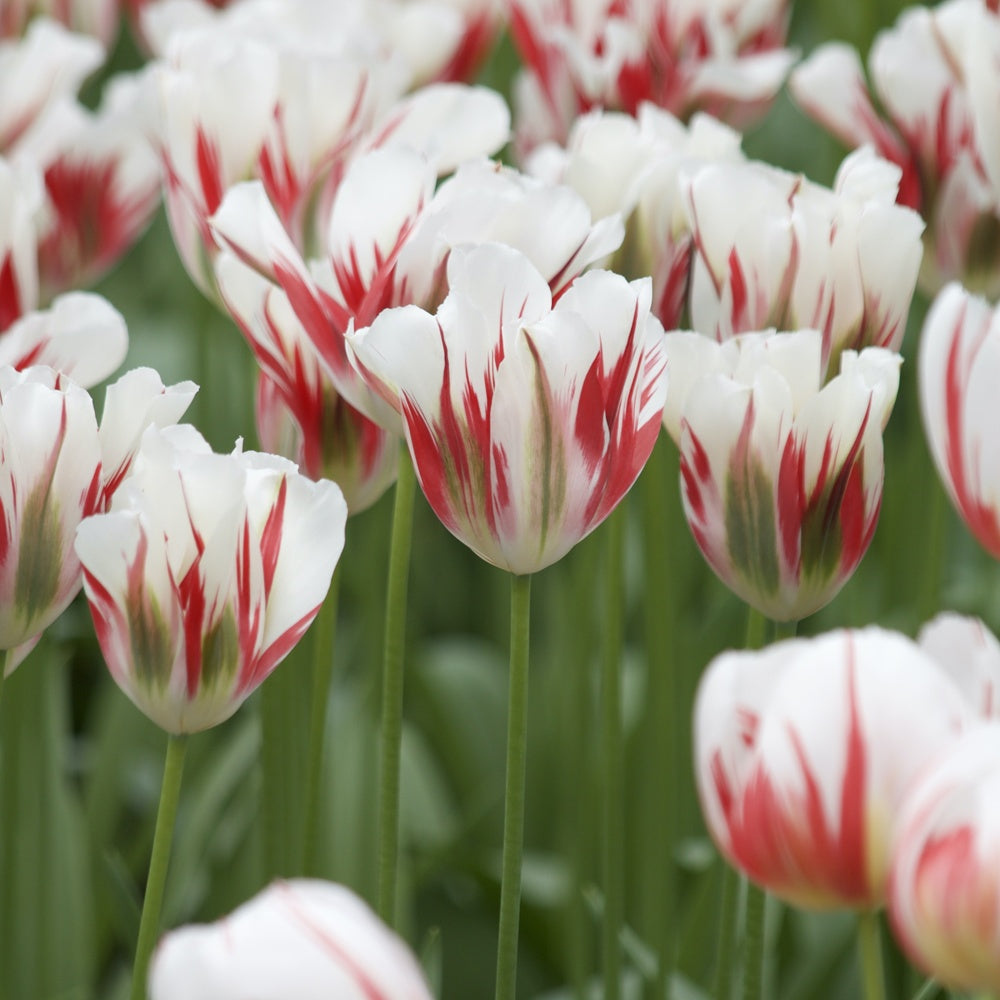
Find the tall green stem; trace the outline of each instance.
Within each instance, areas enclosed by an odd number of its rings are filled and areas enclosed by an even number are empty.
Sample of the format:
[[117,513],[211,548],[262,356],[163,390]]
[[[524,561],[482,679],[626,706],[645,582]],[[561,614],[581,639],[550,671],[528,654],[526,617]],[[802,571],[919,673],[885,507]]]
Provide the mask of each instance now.
[[495,1000],[514,1000],[516,987],[525,797],[530,617],[530,592],[531,576],[511,576],[510,637],[510,662],[504,819],[501,892]]
[[877,913],[870,911],[859,915],[858,932],[858,946],[865,1000],[886,1000],[880,928]]
[[8,665],[11,661],[13,650],[7,649],[0,654],[0,709],[2,709],[2,698],[5,676]]
[[378,805],[378,861],[377,910],[382,919],[391,925],[395,925],[399,836],[399,797],[404,679],[403,675],[407,598],[416,481],[414,469],[406,448],[400,450],[394,506],[387,586],[383,658],[381,713],[379,798]]
[[146,996],[146,983],[149,964],[158,933],[167,871],[180,791],[187,740],[187,735],[169,734],[149,869],[140,923],[131,990],[131,1000],[143,1000]]
[[604,609],[604,642],[602,662],[602,696],[601,729],[603,786],[602,811],[604,902],[602,931],[604,1000],[619,1000],[621,979],[621,933],[624,916],[624,869],[623,846],[624,837],[623,804],[624,767],[621,726],[621,665],[623,634],[623,596],[625,509],[623,505],[610,516],[605,526],[606,554],[604,573],[605,592]]
[[334,572],[328,594],[318,617],[314,639],[313,681],[310,714],[306,793],[304,855],[304,871],[307,876],[319,876],[319,854],[324,744],[329,697],[335,662],[334,649],[339,599],[340,568]]
[[715,986],[714,993],[716,1000],[730,1000],[732,991],[738,899],[739,878],[735,870],[729,864],[723,863],[721,896],[716,954]]

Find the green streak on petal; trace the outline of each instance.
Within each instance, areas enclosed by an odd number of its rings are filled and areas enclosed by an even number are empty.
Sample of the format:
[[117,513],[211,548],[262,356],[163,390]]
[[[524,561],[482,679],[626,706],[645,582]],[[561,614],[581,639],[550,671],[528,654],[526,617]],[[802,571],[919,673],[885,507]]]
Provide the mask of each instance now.
[[159,695],[169,686],[174,656],[174,646],[172,634],[164,619],[154,595],[147,595],[143,589],[137,594],[127,596],[126,605],[130,626],[130,638],[132,658],[137,681]]
[[766,471],[758,460],[749,452],[743,462],[731,462],[726,488],[725,509],[726,533],[730,560],[735,570],[747,580],[755,592],[768,596],[776,595],[780,585],[780,571],[778,561],[772,484]]
[[219,683],[228,683],[238,668],[239,662],[239,640],[236,622],[231,606],[227,605],[223,614],[217,623],[207,631],[202,644],[202,665],[200,681],[201,689],[206,691],[212,689]]
[[50,499],[49,482],[32,491],[25,504],[21,526],[21,543],[14,590],[15,605],[26,623],[32,622],[50,607],[57,595],[64,553],[58,505]]

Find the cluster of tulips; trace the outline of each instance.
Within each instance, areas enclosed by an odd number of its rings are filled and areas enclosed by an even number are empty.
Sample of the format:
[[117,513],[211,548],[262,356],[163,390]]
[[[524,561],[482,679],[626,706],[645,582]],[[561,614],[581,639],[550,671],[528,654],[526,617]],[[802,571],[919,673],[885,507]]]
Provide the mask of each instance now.
[[[914,639],[876,627],[792,639],[798,622],[830,604],[861,562],[876,532],[884,488],[883,436],[900,388],[901,349],[915,291],[932,298],[915,362],[928,447],[953,504],[981,546],[1000,559],[1000,460],[994,396],[1000,383],[1000,316],[986,297],[1000,293],[1000,13],[986,0],[958,0],[908,10],[875,40],[867,74],[853,48],[828,43],[802,60],[785,45],[790,12],[783,0],[573,0],[285,0],[21,3],[0,6],[0,646],[9,676],[83,588],[112,680],[170,739],[136,952],[132,1000],[430,997],[417,961],[385,924],[395,922],[406,582],[415,484],[449,533],[511,578],[510,698],[496,997],[516,995],[523,829],[530,581],[608,520],[610,576],[621,576],[621,520],[610,517],[639,477],[664,429],[678,449],[683,515],[709,567],[783,642],[719,655],[704,671],[694,707],[695,778],[705,824],[721,855],[749,880],[795,907],[856,909],[868,936],[885,904],[899,944],[917,966],[951,988],[1000,992],[1000,647],[981,620],[941,614]],[[293,650],[326,600],[353,517],[395,485],[381,724],[378,917],[346,888],[310,878],[279,881],[220,923],[161,932],[161,907],[187,737],[228,720]],[[162,199],[179,257],[192,282],[239,327],[256,361],[256,450],[217,454],[183,417],[198,388],[136,367],[108,387],[100,423],[88,390],[111,376],[127,356],[126,322],[91,286],[139,239]],[[761,118],[786,81],[797,105],[852,148],[829,187],[747,156],[738,130]],[[127,12],[144,68],[108,77],[97,112],[79,103],[82,82],[100,66]],[[511,111],[500,92],[470,83],[504,33],[519,57]],[[748,890],[742,970],[749,997],[762,960],[753,939],[762,896]],[[878,941],[863,943],[865,995],[881,998]],[[605,996],[618,996],[614,902]]]

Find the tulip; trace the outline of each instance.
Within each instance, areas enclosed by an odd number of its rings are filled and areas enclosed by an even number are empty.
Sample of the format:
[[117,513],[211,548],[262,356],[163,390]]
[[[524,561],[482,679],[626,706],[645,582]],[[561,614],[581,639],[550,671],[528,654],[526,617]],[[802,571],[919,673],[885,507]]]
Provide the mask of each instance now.
[[768,328],[789,329],[810,328],[822,331],[824,363],[836,368],[840,350],[876,346],[899,350],[920,264],[922,222],[915,212],[894,204],[900,169],[864,149],[849,156],[840,167],[832,190],[760,163],[723,162],[692,171],[685,185],[694,250],[689,301],[691,327],[721,340],[741,332]]
[[830,602],[851,575],[871,542],[881,505],[883,477],[882,435],[898,390],[900,356],[879,347],[842,353],[840,374],[823,386],[820,333],[809,330],[782,334],[750,333],[719,344],[697,333],[671,333],[665,338],[671,389],[664,412],[664,425],[680,449],[683,502],[688,524],[701,551],[720,579],[745,601],[775,621],[798,620]]
[[922,627],[918,635],[918,643],[959,686],[971,706],[983,719],[1000,718],[1000,643],[980,619],[948,612],[940,614]]
[[913,962],[949,989],[997,994],[1000,990],[1000,817],[1000,725],[994,722],[971,729],[952,745],[941,750],[906,799],[899,820],[893,851],[888,900],[890,917],[897,939]]
[[318,613],[343,545],[346,508],[340,489],[330,482],[306,480],[287,460],[255,453],[214,454],[193,427],[146,434],[128,480],[116,492],[108,513],[85,520],[77,531],[76,550],[84,571],[84,585],[101,648],[113,679],[140,709],[170,734],[190,733],[216,725],[228,718],[289,652]]
[[955,685],[912,641],[896,633],[872,628],[834,632],[809,640],[788,640],[754,652],[726,652],[711,662],[700,683],[693,715],[697,789],[708,830],[723,855],[747,877],[794,905],[815,908],[845,907],[867,910],[882,905],[885,897],[895,817],[921,772],[971,723],[972,711]]
[[993,557],[1000,557],[1000,457],[994,419],[995,388],[1000,374],[1000,321],[995,310],[984,300],[952,283],[937,296],[926,318],[920,343],[918,379],[922,416],[930,452],[950,498],[972,534]]
[[255,412],[259,439],[264,449],[291,459],[312,479],[330,478],[341,487],[351,514],[360,512],[378,500],[395,479],[398,456],[398,438],[359,413],[336,390],[290,306],[284,292],[225,252],[216,263],[216,277],[223,300],[253,349],[259,365]]
[[995,95],[1000,84],[997,57],[1000,52],[1000,18],[994,5],[974,0],[949,0],[933,7],[913,6],[902,13],[894,26],[877,34],[868,57],[870,88],[857,52],[840,43],[820,46],[790,77],[790,91],[803,110],[850,147],[870,144],[903,170],[899,201],[919,210],[927,222],[925,259],[920,278],[923,289],[931,294],[955,278],[992,295],[1000,288],[1000,258],[996,253],[1000,186],[1000,149]]
[[0,157],[0,331],[7,330],[16,319],[37,307],[39,297],[37,249],[40,228],[44,219],[45,199],[42,174],[31,164],[20,163],[15,165]]
[[56,299],[49,310],[31,312],[9,327],[0,339],[0,363],[20,370],[35,365],[44,365],[61,373],[83,388],[90,388],[111,375],[125,359],[128,345],[128,334],[124,319],[105,299],[92,293],[70,292]]
[[662,327],[650,314],[649,279],[631,283],[603,270],[584,274],[553,304],[548,282],[521,252],[494,243],[478,247],[453,250],[448,263],[449,294],[434,316],[414,306],[388,310],[349,339],[360,369],[400,414],[419,481],[432,508],[448,529],[487,561],[518,574],[529,574],[555,562],[606,518],[634,482],[654,445],[666,392]]
[[744,125],[764,111],[780,87],[796,56],[782,47],[788,21],[785,0],[767,0],[752,5],[741,0],[720,0],[695,6],[670,0],[657,4],[621,3],[593,0],[569,4],[547,0],[513,0],[510,31],[528,70],[516,80],[515,98],[520,146],[524,151],[545,140],[564,141],[575,117],[598,106],[634,114],[645,100],[685,119],[699,109]]
[[276,882],[216,924],[182,927],[167,934],[159,943],[153,959],[150,978],[150,1000],[365,1000],[430,1000],[431,995],[415,960],[405,944],[375,916],[362,900],[342,886],[316,880],[299,879]]
[[99,428],[89,395],[80,387],[49,368],[33,367],[21,372],[5,366],[0,371],[0,452],[4,457],[0,486],[0,590],[0,649],[8,650],[34,638],[58,617],[81,587],[81,566],[71,544],[81,520],[104,509],[128,471],[143,428],[152,423],[172,423],[185,411],[196,389],[188,382],[165,389],[155,372],[144,368],[129,372],[107,390],[103,422]]

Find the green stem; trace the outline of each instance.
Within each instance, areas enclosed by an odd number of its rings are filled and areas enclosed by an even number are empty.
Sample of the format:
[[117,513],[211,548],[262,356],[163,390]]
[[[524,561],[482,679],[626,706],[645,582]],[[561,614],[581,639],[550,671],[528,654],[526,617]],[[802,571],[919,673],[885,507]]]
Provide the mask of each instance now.
[[132,983],[131,1000],[143,1000],[146,996],[146,982],[149,964],[158,933],[163,899],[188,737],[184,734],[169,734],[149,869],[140,923]]
[[408,581],[416,484],[415,471],[407,451],[403,447],[400,452],[394,504],[387,587],[383,655],[377,848],[378,852],[377,909],[382,919],[390,925],[395,925],[399,836],[399,798],[404,678],[403,674]]
[[8,665],[11,661],[13,653],[13,649],[8,649],[3,651],[0,657],[0,709],[2,709],[2,697],[5,677]]
[[609,517],[605,530],[607,546],[604,574],[605,594],[601,729],[603,772],[603,845],[604,907],[602,928],[604,1000],[619,1000],[621,979],[621,934],[624,917],[624,805],[623,801],[624,769],[621,722],[621,666],[623,635],[623,596],[625,509],[623,505]]
[[738,891],[740,880],[736,872],[729,864],[723,863],[721,897],[719,919],[719,932],[717,942],[715,983],[714,994],[717,1000],[730,1000],[732,993],[732,980],[738,907]]
[[328,706],[335,661],[334,650],[339,599],[340,569],[333,573],[329,592],[317,619],[314,640],[313,684],[310,709],[309,738],[306,790],[304,857],[304,871],[307,876],[319,876],[320,813],[323,795],[324,745]]
[[744,942],[743,1000],[761,1000],[762,994],[764,955],[764,921],[766,894],[762,889],[748,881],[746,887]]
[[511,576],[510,637],[510,661],[502,871],[495,1000],[514,1000],[516,987],[525,796],[530,609],[530,592],[531,576]]
[[940,985],[932,978],[928,978],[922,985],[916,994],[914,995],[913,1000],[932,1000],[937,997],[941,990]]
[[885,983],[879,922],[877,913],[870,911],[859,915],[858,932],[859,953],[865,1000],[886,1000]]

